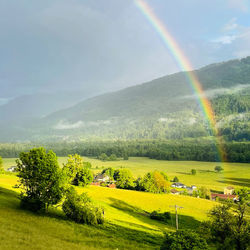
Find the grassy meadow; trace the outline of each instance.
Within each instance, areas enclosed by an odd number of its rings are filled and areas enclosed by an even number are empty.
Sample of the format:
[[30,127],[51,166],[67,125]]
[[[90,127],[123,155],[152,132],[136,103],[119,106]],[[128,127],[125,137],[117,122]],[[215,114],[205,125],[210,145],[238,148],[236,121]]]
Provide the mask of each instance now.
[[[171,161],[157,160],[141,157],[131,157],[126,161],[121,160],[117,161],[109,161],[103,162],[99,160],[91,158],[84,157],[84,160],[91,162],[92,166],[94,172],[100,172],[104,168],[110,167],[117,168],[123,167],[130,169],[135,177],[142,176],[147,172],[155,170],[162,171],[166,172],[170,179],[173,179],[174,176],[177,176],[181,182],[187,185],[191,185],[204,186],[212,190],[223,191],[224,187],[228,186],[232,186],[236,188],[240,188],[246,186],[250,187],[250,164],[242,163],[224,163],[222,164],[214,162],[180,161]],[[11,158],[9,159],[4,159],[4,165],[5,169],[11,166],[15,165],[15,159]],[[224,171],[220,173],[216,173],[213,168],[218,165],[221,165],[224,169]],[[61,166],[67,159],[67,157],[59,157],[58,159]],[[197,173],[196,175],[191,175],[191,169],[196,169]]]
[[[20,191],[13,186],[17,183],[17,177],[14,175],[0,175],[0,241],[3,243],[1,249],[70,249],[74,248],[79,249],[159,249],[163,239],[163,231],[171,231],[175,229],[175,218],[173,204],[185,207],[179,211],[179,224],[180,228],[193,228],[198,226],[201,221],[206,220],[208,211],[217,203],[211,201],[189,197],[166,194],[156,194],[141,192],[92,186],[84,188],[77,187],[78,193],[87,192],[94,202],[105,209],[105,225],[91,226],[77,224],[66,219],[63,214],[60,207],[51,209],[48,214],[42,215],[37,215],[19,208],[18,194]],[[158,209],[171,212],[171,220],[166,224],[153,220],[149,218],[149,213]]]
[[[0,240],[1,244],[0,249],[82,249],[159,249],[162,242],[165,231],[173,231],[175,227],[175,212],[172,206],[176,204],[183,207],[179,212],[179,228],[197,228],[200,222],[207,219],[207,212],[218,203],[212,201],[179,195],[163,194],[157,194],[119,189],[111,189],[103,187],[91,186],[84,188],[77,187],[78,193],[87,192],[94,202],[105,209],[105,225],[94,226],[82,225],[67,220],[63,214],[60,207],[50,209],[49,213],[44,215],[38,215],[20,209],[18,195],[20,191],[14,187],[17,182],[16,174],[1,174],[0,179]],[[157,170],[166,172],[170,178],[178,176],[180,181],[188,185],[192,184],[209,187],[211,189],[222,191],[225,186],[230,185],[236,187],[249,186],[250,172],[250,164],[227,163],[223,164],[224,173],[214,173],[214,167],[219,163],[203,162],[183,162],[161,161],[144,158],[131,158],[127,161],[102,162],[98,160],[84,157],[84,160],[92,163],[93,172],[100,172],[103,168],[110,167],[117,168],[124,167],[130,169],[135,177],[142,175],[150,171]],[[155,210],[170,211],[171,218],[167,224],[150,219],[149,213]],[[16,164],[14,159],[3,159],[5,169]],[[59,157],[58,160],[61,165],[66,161],[67,157]],[[197,173],[194,177],[190,173],[191,169],[196,169]]]

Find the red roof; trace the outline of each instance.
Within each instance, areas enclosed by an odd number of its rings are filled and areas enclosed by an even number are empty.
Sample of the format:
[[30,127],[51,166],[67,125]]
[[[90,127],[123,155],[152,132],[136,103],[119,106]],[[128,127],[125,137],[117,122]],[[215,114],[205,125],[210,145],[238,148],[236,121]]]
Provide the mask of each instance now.
[[173,193],[178,193],[180,192],[175,189],[171,189],[170,192]]
[[116,184],[109,184],[108,187],[111,188],[116,188]]
[[217,197],[221,199],[233,199],[237,197],[236,195],[232,195],[222,194],[212,193],[211,196],[212,199]]

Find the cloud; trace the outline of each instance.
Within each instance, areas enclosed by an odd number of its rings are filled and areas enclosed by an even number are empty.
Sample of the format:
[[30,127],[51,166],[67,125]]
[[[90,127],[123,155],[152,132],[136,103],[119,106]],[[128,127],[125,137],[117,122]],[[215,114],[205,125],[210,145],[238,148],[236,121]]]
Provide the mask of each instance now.
[[221,44],[225,45],[226,44],[230,44],[238,37],[234,35],[225,35],[223,36],[222,36],[212,40],[212,42]]
[[58,124],[57,123],[54,127],[54,129],[59,130],[66,130],[73,129],[77,129],[83,126],[85,124],[81,121],[79,121],[75,123],[71,124],[67,122],[63,121],[59,121]]
[[223,28],[224,31],[230,31],[234,30],[238,28],[238,24],[236,23],[237,19],[238,18],[233,17],[235,18],[233,18],[227,23],[226,24]]

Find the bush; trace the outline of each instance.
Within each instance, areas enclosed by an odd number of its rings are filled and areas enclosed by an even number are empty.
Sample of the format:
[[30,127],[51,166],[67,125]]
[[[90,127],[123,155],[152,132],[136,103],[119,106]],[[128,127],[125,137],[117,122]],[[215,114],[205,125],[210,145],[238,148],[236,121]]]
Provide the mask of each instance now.
[[165,212],[161,213],[157,211],[153,211],[150,215],[150,218],[155,220],[164,221],[162,222],[167,222],[171,219],[171,215],[170,212]]
[[215,168],[214,168],[216,172],[220,172],[224,170],[221,166],[215,166]]
[[197,171],[194,169],[192,169],[191,172],[192,175],[196,175]]
[[203,249],[208,249],[208,246],[205,240],[198,234],[191,230],[179,230],[173,233],[166,234],[166,238],[161,248],[163,250],[189,250],[196,249],[196,250],[200,249],[205,250]]
[[179,180],[177,176],[175,176],[173,180],[173,182],[179,182]]
[[67,193],[65,201],[63,203],[62,208],[66,216],[71,219],[78,223],[80,223],[92,225],[103,224],[104,222],[104,210],[101,208],[95,207],[86,193],[82,193],[81,195],[78,195],[74,188],[70,188]]

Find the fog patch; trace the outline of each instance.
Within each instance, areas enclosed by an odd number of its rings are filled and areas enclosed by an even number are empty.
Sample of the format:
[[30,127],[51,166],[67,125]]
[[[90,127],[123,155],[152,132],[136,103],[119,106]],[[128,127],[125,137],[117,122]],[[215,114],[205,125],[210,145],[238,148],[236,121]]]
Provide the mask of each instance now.
[[68,121],[62,120],[58,122],[53,128],[57,130],[64,130],[77,129],[85,127],[96,127],[102,125],[107,125],[111,124],[111,121],[109,120],[91,121],[90,122],[78,121],[74,123],[69,123]]
[[[198,96],[200,97],[214,98],[215,97],[226,94],[233,94],[241,91],[245,89],[250,87],[250,84],[240,84],[230,88],[221,88],[209,90],[204,91],[204,93]],[[183,99],[197,99],[195,98],[199,97],[195,94],[191,95],[186,95],[180,98]]]

